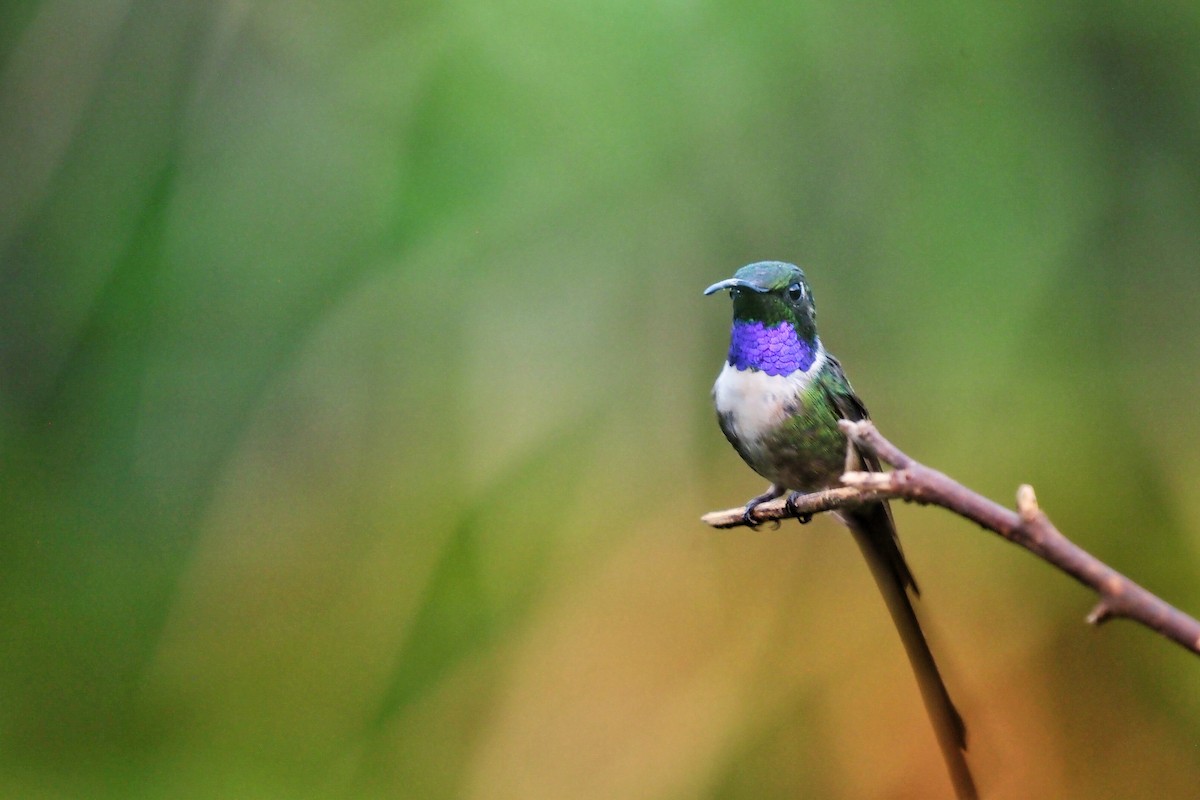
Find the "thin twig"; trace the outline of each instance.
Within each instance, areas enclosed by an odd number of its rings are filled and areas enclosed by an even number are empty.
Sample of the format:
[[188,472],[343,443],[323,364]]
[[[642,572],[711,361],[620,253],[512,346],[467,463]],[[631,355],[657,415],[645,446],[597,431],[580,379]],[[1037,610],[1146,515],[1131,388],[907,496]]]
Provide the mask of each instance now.
[[[751,514],[755,524],[797,518],[805,521],[811,515],[852,505],[866,503],[890,498],[895,495],[889,492],[855,487],[839,487],[802,495],[794,503],[794,511],[787,508],[786,497],[764,503],[756,507]],[[730,528],[745,525],[743,517],[744,509],[740,508],[707,513],[700,520],[715,528]]]
[[[890,472],[847,472],[841,477],[844,486],[800,496],[790,510],[783,499],[757,506],[750,515],[754,524],[796,517],[806,520],[812,514],[884,499],[899,499],[943,507],[1023,547],[1096,592],[1099,599],[1086,620],[1095,626],[1119,616],[1137,622],[1180,644],[1192,652],[1200,654],[1200,622],[1177,609],[1080,548],[1065,537],[1039,508],[1032,486],[1022,485],[1017,493],[1017,512],[1006,508],[970,490],[944,474],[913,460],[880,434],[871,421],[843,421],[839,423],[846,436],[858,446],[873,452],[894,470]],[[714,527],[727,528],[745,525],[743,507],[708,513],[701,520]]]

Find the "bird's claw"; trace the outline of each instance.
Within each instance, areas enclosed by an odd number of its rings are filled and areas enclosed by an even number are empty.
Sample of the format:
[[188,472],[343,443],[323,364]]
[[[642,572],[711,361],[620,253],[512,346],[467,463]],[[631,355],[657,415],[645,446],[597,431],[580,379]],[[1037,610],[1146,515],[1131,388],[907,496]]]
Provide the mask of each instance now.
[[[764,503],[775,499],[781,495],[783,490],[773,484],[768,491],[751,499],[747,502],[741,519],[744,524],[752,529],[757,529],[764,520],[756,520],[753,516],[753,512],[755,508]],[[778,520],[774,520],[776,530],[779,526]]]
[[750,528],[756,530],[760,523],[753,518],[752,513],[754,509],[758,504],[751,501],[752,502],[747,504],[742,515],[742,520],[745,525]]
[[785,507],[788,514],[794,516],[801,525],[807,524],[811,521],[813,516],[811,512],[799,512],[796,506],[796,501],[803,495],[799,492],[791,492],[785,503]]

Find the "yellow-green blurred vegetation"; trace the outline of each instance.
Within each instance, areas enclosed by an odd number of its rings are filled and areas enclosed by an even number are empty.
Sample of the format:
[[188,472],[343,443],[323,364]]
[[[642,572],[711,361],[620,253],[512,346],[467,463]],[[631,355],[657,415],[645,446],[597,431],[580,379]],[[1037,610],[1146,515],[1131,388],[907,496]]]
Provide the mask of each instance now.
[[[751,533],[706,530],[699,515],[744,501],[763,486],[720,437],[708,395],[728,343],[729,303],[700,291],[750,260],[794,260],[809,271],[826,340],[886,434],[915,456],[1006,504],[1026,480],[1068,536],[1181,607],[1200,612],[1200,6],[1193,2],[948,3],[510,2],[10,0],[0,7],[0,790],[2,798],[480,798],[639,800],[946,797],[950,788],[899,642],[851,540],[830,520]],[[1030,556],[939,510],[898,507],[898,526],[924,593],[921,610],[971,734],[971,761],[988,798],[1185,798],[1200,787],[1200,659],[1129,623],[1085,627],[1090,594]]]

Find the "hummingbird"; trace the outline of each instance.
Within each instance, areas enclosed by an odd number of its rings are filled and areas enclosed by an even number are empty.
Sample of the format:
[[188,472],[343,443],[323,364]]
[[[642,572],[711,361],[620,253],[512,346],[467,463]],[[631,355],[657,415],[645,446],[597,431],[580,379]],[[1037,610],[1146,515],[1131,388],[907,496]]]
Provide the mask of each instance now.
[[[849,444],[837,423],[841,419],[856,421],[868,418],[867,409],[850,385],[838,360],[825,349],[817,333],[813,295],[801,268],[776,260],[745,265],[731,277],[706,288],[705,296],[728,290],[732,298],[733,320],[728,356],[712,390],[721,432],[747,464],[771,484],[767,491],[747,501],[743,519],[753,527],[752,510],[759,505],[787,494],[789,508],[801,494],[838,486],[844,470],[881,470],[877,456]],[[979,796],[966,760],[966,728],[949,695],[912,605],[920,591],[902,551],[889,505],[882,501],[837,510],[834,515],[850,530],[869,567],[903,643],[958,799],[971,800]]]

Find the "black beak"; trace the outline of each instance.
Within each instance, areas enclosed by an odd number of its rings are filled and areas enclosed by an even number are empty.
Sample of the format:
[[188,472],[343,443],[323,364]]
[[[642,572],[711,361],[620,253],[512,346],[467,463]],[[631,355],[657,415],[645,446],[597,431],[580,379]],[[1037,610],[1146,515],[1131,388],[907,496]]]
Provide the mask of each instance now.
[[703,293],[705,296],[710,295],[722,290],[740,288],[744,288],[759,293],[768,293],[768,289],[752,282],[741,279],[734,278],[730,278],[714,284],[707,288]]

